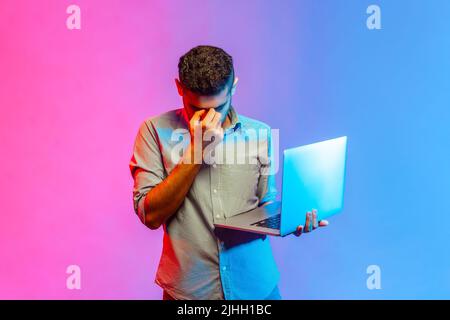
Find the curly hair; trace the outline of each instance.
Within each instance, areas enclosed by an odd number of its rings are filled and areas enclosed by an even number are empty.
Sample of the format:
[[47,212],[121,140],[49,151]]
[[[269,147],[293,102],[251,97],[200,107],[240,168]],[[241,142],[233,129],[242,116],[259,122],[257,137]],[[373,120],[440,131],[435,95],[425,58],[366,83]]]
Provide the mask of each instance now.
[[212,46],[201,45],[193,48],[181,57],[178,64],[179,78],[184,87],[194,93],[208,96],[220,93],[230,82],[234,80],[234,70],[232,57],[220,48]]

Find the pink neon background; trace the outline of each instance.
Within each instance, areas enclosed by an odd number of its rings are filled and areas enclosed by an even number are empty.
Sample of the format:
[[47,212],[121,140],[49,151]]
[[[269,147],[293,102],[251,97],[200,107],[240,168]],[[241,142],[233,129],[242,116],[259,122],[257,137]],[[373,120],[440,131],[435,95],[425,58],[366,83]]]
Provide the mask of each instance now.
[[[194,45],[211,43],[226,48],[232,54],[245,45],[248,49],[240,51],[236,65],[242,64],[265,45],[264,35],[258,32],[266,27],[256,2],[246,1],[236,13],[232,7],[222,7],[222,17],[219,22],[213,12],[220,7],[210,5],[210,1],[173,2],[159,1],[75,1],[82,9],[82,29],[70,31],[66,27],[66,8],[72,1],[1,1],[0,8],[1,51],[0,68],[2,74],[0,134],[2,143],[1,178],[1,200],[0,249],[2,262],[0,266],[0,298],[160,298],[160,289],[153,282],[161,247],[161,230],[151,232],[140,224],[132,211],[131,192],[132,180],[127,166],[138,125],[147,117],[181,105],[173,80],[176,75],[178,57]],[[70,264],[80,265],[82,273],[82,290],[67,290],[65,269]],[[253,22],[235,38],[227,37],[228,32],[235,33],[237,29],[233,24],[243,24],[251,17]],[[258,86],[250,79],[242,79],[241,87]],[[217,28],[225,19],[230,25],[229,31]],[[202,19],[191,18],[200,14]]]

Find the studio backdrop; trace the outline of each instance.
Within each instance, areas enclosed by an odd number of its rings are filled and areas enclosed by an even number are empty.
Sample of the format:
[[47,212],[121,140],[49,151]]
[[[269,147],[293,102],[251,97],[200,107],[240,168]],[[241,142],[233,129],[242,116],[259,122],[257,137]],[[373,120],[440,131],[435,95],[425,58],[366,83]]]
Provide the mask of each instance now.
[[[280,132],[280,150],[345,135],[349,136],[344,211],[330,219],[330,226],[302,237],[270,238],[281,276],[280,291],[285,299],[349,299],[450,298],[450,4],[448,0],[416,1],[384,0],[247,0],[243,1],[91,0],[1,0],[0,8],[0,299],[161,299],[161,290],[154,282],[162,245],[162,229],[150,230],[141,223],[133,210],[132,191],[133,182],[128,166],[139,125],[147,118],[183,106],[174,81],[180,56],[196,45],[205,44],[221,47],[233,56],[236,75],[240,78],[232,104],[239,113],[265,122]],[[79,283],[73,288],[70,276],[79,275]],[[281,186],[281,170],[277,175],[277,186]]]

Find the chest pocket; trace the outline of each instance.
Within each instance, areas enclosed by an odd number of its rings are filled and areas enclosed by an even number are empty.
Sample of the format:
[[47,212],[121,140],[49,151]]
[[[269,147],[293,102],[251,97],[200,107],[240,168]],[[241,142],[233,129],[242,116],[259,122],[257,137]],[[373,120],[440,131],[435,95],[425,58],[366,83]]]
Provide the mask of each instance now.
[[226,217],[232,216],[251,209],[258,203],[257,189],[260,173],[260,164],[237,164],[229,165],[225,164],[220,166],[220,175],[219,186],[222,196],[222,203],[224,212]]

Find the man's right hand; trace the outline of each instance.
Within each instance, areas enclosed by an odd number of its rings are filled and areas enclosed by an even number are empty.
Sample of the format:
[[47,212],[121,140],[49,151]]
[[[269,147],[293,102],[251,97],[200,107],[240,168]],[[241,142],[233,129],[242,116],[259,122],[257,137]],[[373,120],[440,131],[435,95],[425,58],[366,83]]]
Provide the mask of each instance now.
[[203,138],[203,134],[209,130],[220,131],[222,123],[221,122],[221,115],[218,111],[217,113],[213,107],[209,109],[204,109],[196,111],[190,120],[189,127],[191,138],[193,138],[195,133],[197,129],[201,129],[202,138]]
[[[214,136],[215,142],[218,139],[223,140],[223,132],[221,120],[222,116],[220,113],[215,111],[213,107],[209,109],[203,109],[195,112],[190,120],[189,125],[189,129],[191,138],[190,149],[195,152],[195,163],[202,162],[203,158],[203,151],[206,146],[211,141],[211,137]],[[197,142],[202,147],[196,147]]]

